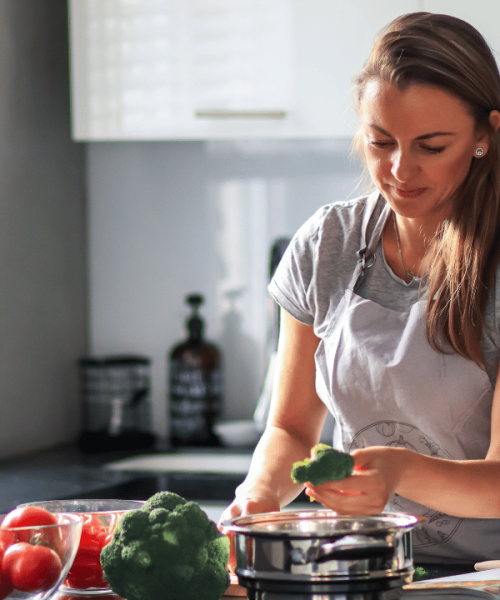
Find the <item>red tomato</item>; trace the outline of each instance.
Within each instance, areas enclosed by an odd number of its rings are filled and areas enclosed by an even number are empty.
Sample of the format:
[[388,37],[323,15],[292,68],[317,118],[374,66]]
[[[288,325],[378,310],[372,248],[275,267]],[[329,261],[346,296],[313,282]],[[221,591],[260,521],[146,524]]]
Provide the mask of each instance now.
[[4,554],[7,548],[12,542],[13,541],[8,538],[4,539],[0,536],[0,566],[3,559]]
[[102,568],[100,562],[100,552],[105,545],[110,542],[116,519],[110,519],[109,514],[102,518],[108,523],[106,525],[97,514],[84,514],[82,532],[78,550],[68,575],[64,582],[66,586],[74,589],[105,588],[110,587],[103,577]]
[[23,507],[19,507],[9,512],[5,517],[0,526],[2,529],[16,527],[24,527],[46,525],[57,524],[57,517],[48,511],[40,507],[34,506],[27,506]]
[[[47,525],[54,525],[58,523],[57,517],[48,511],[40,507],[34,506],[17,507],[7,514],[0,525],[0,540],[3,539],[7,540],[11,543],[17,541],[29,543],[35,541],[37,545],[44,545],[52,547],[56,552],[60,553],[62,542],[62,536],[59,528],[50,528],[33,531],[36,527]],[[31,527],[31,530],[19,531],[3,531],[9,528],[17,528],[20,527]]]
[[108,530],[103,524],[98,515],[85,515],[82,530],[81,538],[79,546],[79,553],[82,549],[87,552],[100,553],[102,549],[111,539],[112,534],[108,532]]
[[[11,531],[5,530],[0,529],[0,553],[3,558],[3,553],[9,544],[19,541],[18,535],[15,531]],[[1,562],[1,556],[0,559]]]
[[109,586],[108,582],[104,579],[101,566],[96,564],[92,566],[86,565],[73,565],[64,583],[67,587],[82,590],[92,588],[108,588]]
[[[9,538],[5,538],[0,537],[0,600],[2,600],[12,592],[14,588],[9,578],[6,574],[1,571],[1,566],[3,559],[4,554],[11,541]],[[4,533],[11,533],[9,532],[1,532]]]
[[30,592],[50,589],[55,584],[61,573],[62,567],[61,559],[57,553],[49,547],[40,545],[33,545],[23,542],[19,542],[8,547],[5,552],[2,562],[2,571],[10,580],[15,589],[22,591]]
[[8,576],[1,572],[0,577],[0,600],[2,600],[12,592],[14,588]]

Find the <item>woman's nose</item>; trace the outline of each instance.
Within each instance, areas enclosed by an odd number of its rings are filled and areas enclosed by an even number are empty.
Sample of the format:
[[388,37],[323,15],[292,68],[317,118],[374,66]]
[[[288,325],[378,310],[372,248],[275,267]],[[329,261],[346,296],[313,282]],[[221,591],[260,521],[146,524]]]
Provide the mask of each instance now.
[[403,183],[409,181],[414,177],[418,170],[418,164],[414,157],[409,152],[396,151],[392,157],[392,163],[391,172],[396,180]]

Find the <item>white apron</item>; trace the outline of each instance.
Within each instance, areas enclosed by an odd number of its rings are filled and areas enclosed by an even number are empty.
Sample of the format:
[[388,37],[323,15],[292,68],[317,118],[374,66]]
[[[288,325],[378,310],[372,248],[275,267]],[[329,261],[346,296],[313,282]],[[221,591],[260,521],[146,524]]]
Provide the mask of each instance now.
[[[383,260],[380,247],[382,232],[389,213],[389,206],[385,205],[366,245],[366,239],[370,218],[378,202],[386,202],[376,193],[368,198],[362,226],[359,260],[349,285],[316,352],[316,385],[318,394],[336,419],[335,445],[347,451],[362,447],[378,445],[408,448],[422,454],[451,459],[478,459],[486,457],[490,437],[490,418],[493,389],[487,374],[471,361],[457,355],[436,353],[427,342],[425,330],[425,300],[420,300],[403,313],[387,309],[355,293],[364,278],[370,276],[370,267],[375,260]],[[413,531],[413,551],[416,562],[448,562],[469,564],[481,560],[500,558],[500,520],[457,518],[434,510],[393,494],[385,510],[425,515],[428,520]]]

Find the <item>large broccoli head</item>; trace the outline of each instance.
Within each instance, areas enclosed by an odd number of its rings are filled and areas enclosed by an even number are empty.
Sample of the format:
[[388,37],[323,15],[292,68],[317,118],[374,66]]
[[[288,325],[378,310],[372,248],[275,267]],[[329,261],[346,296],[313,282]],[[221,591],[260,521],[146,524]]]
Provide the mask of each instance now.
[[291,476],[294,482],[299,483],[309,482],[313,485],[319,485],[327,481],[340,480],[351,474],[354,464],[354,459],[350,454],[336,450],[325,444],[318,444],[311,449],[311,456],[303,461],[295,462],[292,467]]
[[128,600],[218,600],[224,593],[229,585],[229,575],[226,567],[229,557],[229,539],[218,531],[217,527],[196,502],[189,502],[177,495],[169,492],[160,492],[150,498],[141,509],[129,512],[120,519],[110,543],[101,551],[101,561],[104,576],[115,593]]

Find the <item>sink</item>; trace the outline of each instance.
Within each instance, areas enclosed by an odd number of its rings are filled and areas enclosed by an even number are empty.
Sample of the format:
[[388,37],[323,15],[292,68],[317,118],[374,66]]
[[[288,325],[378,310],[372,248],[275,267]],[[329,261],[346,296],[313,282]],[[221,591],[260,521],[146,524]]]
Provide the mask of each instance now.
[[[104,468],[115,472],[128,473],[131,477],[129,494],[132,499],[146,499],[156,491],[169,490],[191,500],[196,500],[213,521],[218,522],[223,511],[234,497],[234,491],[244,478],[248,472],[252,456],[248,453],[222,453],[208,451],[204,452],[189,452],[145,454],[105,463]],[[320,505],[311,505],[308,497],[302,494],[283,510],[309,510]],[[141,488],[145,485],[146,489]]]
[[228,474],[246,475],[249,469],[251,458],[250,454],[237,453],[223,454],[212,452],[208,452],[200,454],[189,453],[161,454],[154,454],[142,455],[118,460],[106,464],[105,468],[116,471],[144,472],[187,473],[205,473]]

